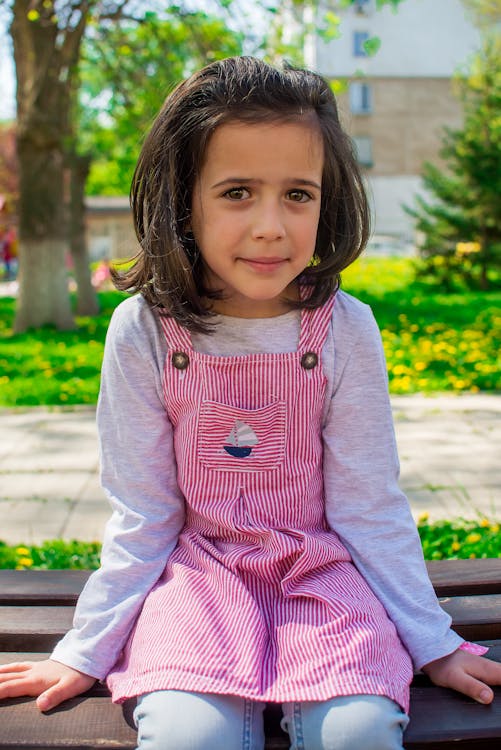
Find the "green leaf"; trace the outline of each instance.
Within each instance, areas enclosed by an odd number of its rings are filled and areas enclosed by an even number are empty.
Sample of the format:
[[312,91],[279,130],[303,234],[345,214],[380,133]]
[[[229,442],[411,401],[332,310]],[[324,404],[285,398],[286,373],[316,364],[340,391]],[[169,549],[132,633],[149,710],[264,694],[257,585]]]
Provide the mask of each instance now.
[[376,54],[380,48],[381,44],[381,39],[375,36],[368,39],[364,42],[363,47],[365,51],[368,56],[372,56]]

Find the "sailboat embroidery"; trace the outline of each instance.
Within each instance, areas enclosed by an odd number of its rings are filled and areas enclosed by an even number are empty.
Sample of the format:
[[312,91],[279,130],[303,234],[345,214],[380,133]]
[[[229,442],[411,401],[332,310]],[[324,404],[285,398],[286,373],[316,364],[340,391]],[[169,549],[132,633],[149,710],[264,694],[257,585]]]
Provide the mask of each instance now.
[[235,457],[245,457],[250,455],[253,447],[257,445],[259,441],[255,433],[251,427],[244,422],[236,420],[232,429],[227,438],[227,444],[224,445],[224,450],[231,455]]

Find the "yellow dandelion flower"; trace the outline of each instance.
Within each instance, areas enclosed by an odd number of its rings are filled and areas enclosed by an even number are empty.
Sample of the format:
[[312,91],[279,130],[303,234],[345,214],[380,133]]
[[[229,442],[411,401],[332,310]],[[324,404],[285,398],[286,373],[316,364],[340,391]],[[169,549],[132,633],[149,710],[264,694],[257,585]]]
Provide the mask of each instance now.
[[499,532],[500,528],[499,524],[496,523],[491,526],[490,529],[492,532],[497,533]]
[[19,558],[18,563],[21,567],[25,568],[26,567],[31,567],[33,564],[33,559],[29,557],[23,557]]
[[419,523],[424,523],[428,521],[429,517],[429,513],[428,512],[424,512],[419,515],[418,520]]
[[29,549],[23,546],[20,546],[15,549],[17,555],[24,556],[24,557],[29,556],[30,552]]
[[469,556],[470,559],[476,559],[476,555],[475,553],[471,553]]
[[408,372],[408,368],[404,365],[399,364],[395,366],[394,366],[392,371],[394,375],[403,375],[407,373]]
[[490,522],[485,518],[484,518],[481,520],[479,525],[483,528],[487,528],[490,526]]
[[419,361],[415,363],[415,368],[417,371],[421,371],[425,370],[427,366],[425,362],[421,361]]
[[470,533],[466,538],[466,542],[473,544],[479,542],[481,539],[481,535],[478,533]]
[[461,545],[459,542],[455,541],[451,543],[451,550],[455,552],[460,550],[461,546]]

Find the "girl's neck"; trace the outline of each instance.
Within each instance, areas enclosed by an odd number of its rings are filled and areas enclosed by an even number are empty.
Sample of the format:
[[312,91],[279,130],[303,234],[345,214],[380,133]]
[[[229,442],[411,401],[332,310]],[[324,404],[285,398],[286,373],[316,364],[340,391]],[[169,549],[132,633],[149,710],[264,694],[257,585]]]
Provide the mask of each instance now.
[[254,304],[239,304],[239,301],[230,297],[218,300],[211,300],[210,304],[211,310],[215,313],[224,317],[246,319],[264,319],[278,317],[290,312],[295,308],[289,303],[299,301],[300,297],[299,285],[295,281],[284,290],[282,297],[266,300],[256,300]]

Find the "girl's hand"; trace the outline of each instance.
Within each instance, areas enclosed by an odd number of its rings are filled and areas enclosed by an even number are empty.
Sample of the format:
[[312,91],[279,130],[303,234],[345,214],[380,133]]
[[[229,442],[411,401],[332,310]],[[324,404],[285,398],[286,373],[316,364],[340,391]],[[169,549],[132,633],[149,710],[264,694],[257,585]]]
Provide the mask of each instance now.
[[20,662],[7,664],[0,667],[0,699],[28,696],[38,696],[37,707],[42,711],[47,711],[55,707],[63,701],[88,690],[96,682],[95,678],[53,660],[50,659],[38,662]]
[[453,653],[429,663],[423,667],[423,670],[430,678],[437,685],[454,689],[466,695],[483,704],[488,704],[492,702],[494,695],[489,685],[501,685],[501,664],[486,658],[458,649]]

